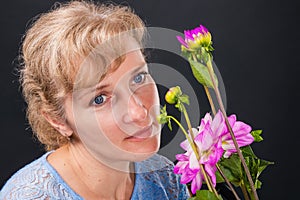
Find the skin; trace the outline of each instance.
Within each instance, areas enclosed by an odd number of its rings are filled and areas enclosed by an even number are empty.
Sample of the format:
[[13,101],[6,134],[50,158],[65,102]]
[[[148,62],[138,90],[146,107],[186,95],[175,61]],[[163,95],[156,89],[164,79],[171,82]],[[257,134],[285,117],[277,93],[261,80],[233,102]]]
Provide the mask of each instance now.
[[115,71],[108,73],[104,79],[96,86],[79,90],[68,95],[64,103],[66,115],[66,123],[52,119],[45,115],[46,119],[64,136],[72,136],[72,140],[68,145],[61,147],[47,157],[49,162],[73,190],[85,199],[129,199],[133,191],[134,183],[133,162],[146,159],[158,151],[160,143],[160,125],[156,122],[156,117],[159,113],[159,100],[156,86],[152,78],[148,73],[148,69],[143,56],[139,49],[126,54],[125,60],[121,64]]

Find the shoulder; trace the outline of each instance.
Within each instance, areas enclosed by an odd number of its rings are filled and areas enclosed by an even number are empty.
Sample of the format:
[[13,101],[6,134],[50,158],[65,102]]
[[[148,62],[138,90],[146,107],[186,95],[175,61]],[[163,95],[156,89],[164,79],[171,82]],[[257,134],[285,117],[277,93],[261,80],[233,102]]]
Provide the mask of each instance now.
[[185,199],[189,198],[186,185],[181,184],[179,175],[173,173],[174,164],[170,160],[163,156],[155,153],[155,155],[148,159],[137,164],[138,171],[137,171],[139,179],[138,182],[141,183],[142,187],[147,187],[147,191],[149,196],[159,197],[159,199]]
[[[46,156],[51,152],[48,152],[36,160],[30,163],[15,173],[6,183],[3,187],[0,192],[0,200],[18,200],[23,199],[21,200],[32,199],[60,199],[60,196],[62,196],[61,191],[65,190],[62,183],[58,181],[55,177],[55,175],[51,169],[49,169],[49,164],[46,160]],[[65,195],[68,197],[68,192],[66,191]],[[63,198],[66,199],[71,199],[71,198]]]
[[163,171],[168,170],[172,170],[174,166],[174,164],[167,158],[163,156],[158,154],[154,154],[154,155],[146,160],[139,162],[136,163],[135,168],[136,173],[142,173],[146,172],[155,171],[156,172],[161,170]]

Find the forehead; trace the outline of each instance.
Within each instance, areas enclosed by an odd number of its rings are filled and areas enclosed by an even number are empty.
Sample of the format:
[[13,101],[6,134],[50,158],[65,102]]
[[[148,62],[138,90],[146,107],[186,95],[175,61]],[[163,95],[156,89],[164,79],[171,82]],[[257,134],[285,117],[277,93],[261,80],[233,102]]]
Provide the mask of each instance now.
[[95,70],[93,66],[90,66],[94,69],[85,73],[85,77],[82,77],[81,86],[86,86],[84,87],[77,87],[77,90],[87,90],[91,91],[93,90],[100,85],[108,85],[113,86],[117,83],[121,81],[122,79],[132,75],[141,68],[145,66],[146,63],[143,55],[141,51],[142,50],[134,50],[136,51],[129,52],[125,55],[121,57],[120,58],[119,63],[113,63],[111,67],[107,68],[107,72],[104,74]]
[[139,50],[134,50],[136,51],[128,52],[124,57],[124,61],[115,69],[108,71],[107,76],[105,76],[103,80],[100,82],[104,82],[107,80],[114,82],[118,80],[122,79],[122,77],[126,77],[129,75],[133,74],[142,67],[146,65],[145,60],[143,55],[141,51]]
[[[104,79],[107,75],[112,73],[122,65],[126,61],[127,64],[134,64],[134,62],[139,62],[140,59],[144,60],[140,50],[141,48],[139,44],[135,39],[131,37],[125,38],[119,38],[112,40],[106,42],[102,44],[97,46],[86,58],[83,58],[81,63],[78,67],[76,75],[73,82],[73,90],[78,90],[91,87],[97,84]],[[124,39],[123,44],[119,39]],[[134,54],[131,52],[135,52]]]

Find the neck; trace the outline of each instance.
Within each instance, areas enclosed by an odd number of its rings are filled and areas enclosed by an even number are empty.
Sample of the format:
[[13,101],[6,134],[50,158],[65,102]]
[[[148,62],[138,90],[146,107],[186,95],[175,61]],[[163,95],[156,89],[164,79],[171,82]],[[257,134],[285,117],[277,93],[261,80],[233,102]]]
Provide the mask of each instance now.
[[[132,171],[133,164],[129,162],[122,162],[122,168],[125,171],[120,171],[110,167],[100,162],[93,157],[87,150],[83,145],[70,143],[71,144],[61,148],[55,152],[59,155],[67,158],[66,162],[68,166],[68,173],[73,174],[72,179],[66,181],[77,193],[86,199],[130,199],[133,190],[134,182],[134,174],[128,172]],[[112,164],[112,161],[108,162]],[[120,165],[119,161],[117,165]]]

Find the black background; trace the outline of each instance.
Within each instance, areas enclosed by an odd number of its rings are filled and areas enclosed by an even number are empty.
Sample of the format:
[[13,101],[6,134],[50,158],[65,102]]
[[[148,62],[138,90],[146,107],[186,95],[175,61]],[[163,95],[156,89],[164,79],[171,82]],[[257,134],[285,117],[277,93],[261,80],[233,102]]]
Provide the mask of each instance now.
[[[226,88],[228,113],[237,113],[239,119],[248,123],[255,129],[263,129],[264,141],[253,145],[254,150],[259,157],[276,162],[263,173],[260,179],[263,183],[262,189],[258,190],[261,199],[293,199],[298,189],[297,182],[299,178],[297,159],[298,161],[299,131],[298,113],[299,109],[299,52],[298,48],[300,43],[298,28],[300,23],[299,8],[295,1],[287,0],[270,0],[266,1],[258,0],[247,1],[239,0],[214,0],[206,1],[198,0],[182,1],[178,0],[174,1],[129,1],[115,1],[129,6],[130,5],[148,26],[163,27],[181,32],[185,29],[191,29],[202,23],[212,32],[215,50],[214,57],[222,76]],[[15,60],[18,54],[19,46],[22,36],[25,32],[28,21],[38,14],[51,8],[55,1],[37,0],[14,0],[1,2],[0,14],[1,30],[1,79],[0,88],[1,101],[0,170],[0,188],[9,177],[18,169],[39,156],[43,153],[42,147],[33,139],[25,118],[25,105],[19,90],[19,85],[14,70],[16,65]],[[178,66],[175,59],[168,55],[161,54],[161,56],[154,56],[157,62]]]

